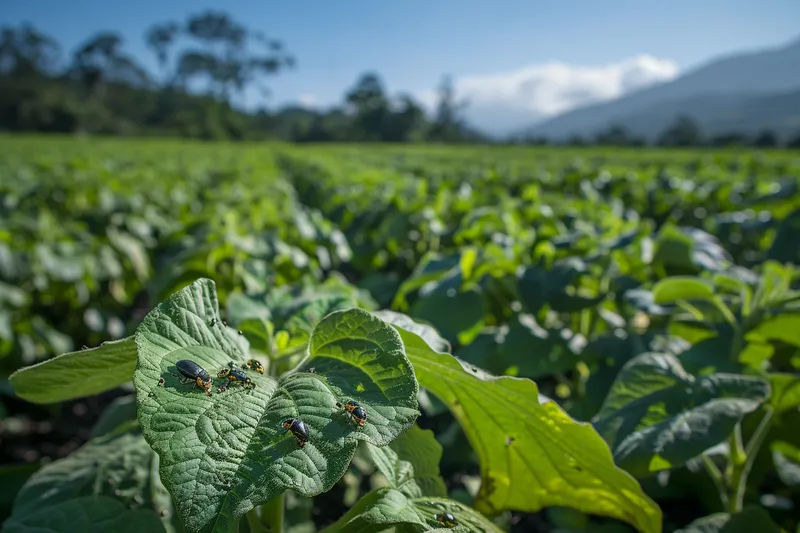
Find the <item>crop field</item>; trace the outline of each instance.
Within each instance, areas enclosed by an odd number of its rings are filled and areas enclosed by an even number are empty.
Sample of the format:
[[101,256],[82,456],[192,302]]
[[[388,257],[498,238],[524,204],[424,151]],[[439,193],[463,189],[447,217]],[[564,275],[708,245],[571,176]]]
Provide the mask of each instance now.
[[5,137],[0,139],[0,513],[4,533],[31,531],[306,532],[451,531],[609,533],[800,532],[800,153],[787,151],[333,145],[227,144],[170,141]]

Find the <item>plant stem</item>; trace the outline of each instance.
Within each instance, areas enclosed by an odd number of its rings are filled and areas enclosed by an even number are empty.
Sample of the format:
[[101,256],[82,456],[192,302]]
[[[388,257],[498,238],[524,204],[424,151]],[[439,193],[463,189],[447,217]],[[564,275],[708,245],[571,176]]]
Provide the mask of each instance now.
[[268,501],[260,507],[261,511],[260,523],[264,532],[269,533],[283,533],[284,503],[284,494],[281,495]]
[[741,428],[739,423],[731,437],[731,456],[732,474],[730,482],[731,496],[728,503],[729,513],[741,512],[749,473],[760,448],[767,434],[772,421],[773,409],[768,408],[744,450],[742,451]]
[[250,533],[263,533],[266,531],[264,527],[261,523],[260,518],[258,514],[258,507],[256,507],[247,512],[246,517],[248,522],[249,528]]
[[[744,452],[746,458],[743,464],[739,465],[734,464],[734,474],[731,486],[733,492],[731,497],[730,506],[731,512],[736,512],[741,511],[748,477],[756,456],[767,434],[772,421],[773,410],[769,407],[748,443]],[[739,432],[739,438],[741,441],[741,435]]]
[[728,501],[728,512],[732,514],[741,511],[742,505],[743,493],[739,493],[743,468],[747,458],[743,449],[741,434],[741,424],[739,421],[736,425],[732,434],[729,439],[730,478],[728,480],[728,484],[731,491],[731,495]]
[[727,489],[721,472],[712,459],[705,454],[701,454],[701,458],[706,470],[711,478],[718,492],[723,509],[727,509],[728,505],[728,498]]

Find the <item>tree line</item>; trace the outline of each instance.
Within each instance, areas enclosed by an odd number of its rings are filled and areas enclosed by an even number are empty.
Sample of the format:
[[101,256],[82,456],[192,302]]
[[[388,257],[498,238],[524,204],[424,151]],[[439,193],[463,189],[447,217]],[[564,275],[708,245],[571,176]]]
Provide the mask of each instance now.
[[296,66],[296,60],[283,43],[237,21],[226,13],[211,10],[188,16],[183,22],[169,21],[152,25],[143,37],[159,68],[151,73],[126,51],[123,37],[114,31],[101,31],[85,40],[66,59],[58,41],[29,24],[3,27],[0,31],[0,130],[117,135],[167,135],[214,140],[252,140],[279,139],[297,142],[353,141],[400,142],[418,141],[471,142],[484,140],[480,134],[470,129],[461,118],[464,102],[457,101],[451,82],[445,76],[439,89],[439,100],[434,117],[429,118],[420,104],[409,95],[390,96],[377,72],[364,73],[346,93],[342,104],[324,112],[292,105],[271,113],[265,106],[250,112],[235,105],[248,90],[268,95],[268,79]]
[[[142,37],[156,60],[157,72],[150,72],[126,51],[123,37],[114,31],[101,31],[86,39],[66,58],[58,41],[29,24],[0,28],[0,131],[175,136],[213,140],[256,140],[277,139],[295,142],[493,142],[467,125],[462,115],[467,102],[457,99],[451,80],[444,76],[438,90],[438,102],[432,118],[409,94],[389,95],[378,73],[368,72],[359,77],[339,105],[324,111],[291,106],[270,112],[265,106],[249,112],[235,105],[248,90],[269,95],[267,80],[298,65],[284,43],[237,21],[224,12],[210,10],[188,16],[184,21],[168,21],[152,25]],[[767,130],[753,137],[733,133],[706,138],[693,118],[683,116],[665,130],[655,144],[663,146],[739,146],[778,147],[777,135]],[[648,143],[615,124],[591,138],[573,136],[561,145],[642,146]],[[545,138],[515,138],[509,142],[538,145],[552,144]],[[800,134],[787,142],[789,147],[800,148]]]
[[[571,146],[641,147],[649,144],[665,147],[700,147],[704,146],[721,147],[733,147],[776,148],[780,147],[793,148],[800,148],[800,133],[782,144],[774,132],[767,130],[762,131],[754,135],[748,135],[737,132],[733,132],[710,136],[704,134],[699,124],[691,116],[678,116],[671,125],[665,128],[653,143],[649,143],[644,139],[632,134],[621,125],[612,125],[590,138],[574,135],[561,144]],[[542,137],[523,137],[513,141],[517,143],[535,145],[546,145],[551,144],[549,139]]]

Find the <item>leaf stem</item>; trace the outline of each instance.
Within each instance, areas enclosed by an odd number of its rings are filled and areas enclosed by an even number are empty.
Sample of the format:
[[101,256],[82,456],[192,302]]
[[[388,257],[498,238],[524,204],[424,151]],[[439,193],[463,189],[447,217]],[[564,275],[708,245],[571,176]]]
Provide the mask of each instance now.
[[261,513],[260,520],[261,531],[268,533],[283,533],[284,505],[284,493],[260,506]]
[[256,507],[247,512],[246,515],[250,533],[265,533],[266,529],[261,523],[260,518],[258,514],[258,507]]
[[737,424],[735,433],[732,436],[732,442],[736,441],[738,436],[739,449],[736,451],[745,457],[743,462],[735,460],[733,447],[731,450],[732,470],[731,488],[732,492],[729,502],[729,512],[733,513],[742,511],[743,501],[746,490],[747,479],[756,456],[771,424],[773,412],[773,408],[767,408],[766,412],[752,436],[744,451],[741,450],[741,433],[740,424]]
[[728,509],[728,498],[727,489],[721,472],[711,458],[707,454],[702,454],[701,457],[706,470],[711,478],[718,492],[723,509]]

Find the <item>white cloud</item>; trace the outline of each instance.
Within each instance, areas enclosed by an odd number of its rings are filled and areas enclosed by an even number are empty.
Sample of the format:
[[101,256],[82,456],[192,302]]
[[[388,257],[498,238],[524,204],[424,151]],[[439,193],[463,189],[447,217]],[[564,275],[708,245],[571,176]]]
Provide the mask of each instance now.
[[309,93],[300,94],[297,98],[297,101],[300,106],[308,109],[316,107],[317,101],[316,95]]
[[[506,133],[511,129],[528,126],[537,121],[584,105],[616,98],[631,91],[659,82],[671,80],[678,75],[678,65],[672,60],[656,58],[648,55],[640,55],[619,62],[598,66],[579,66],[556,62],[528,66],[509,72],[464,77],[453,80],[457,95],[468,100],[469,106],[466,111],[466,118],[476,126],[492,133]],[[436,104],[436,91],[428,90],[418,93],[418,98],[431,110]]]

